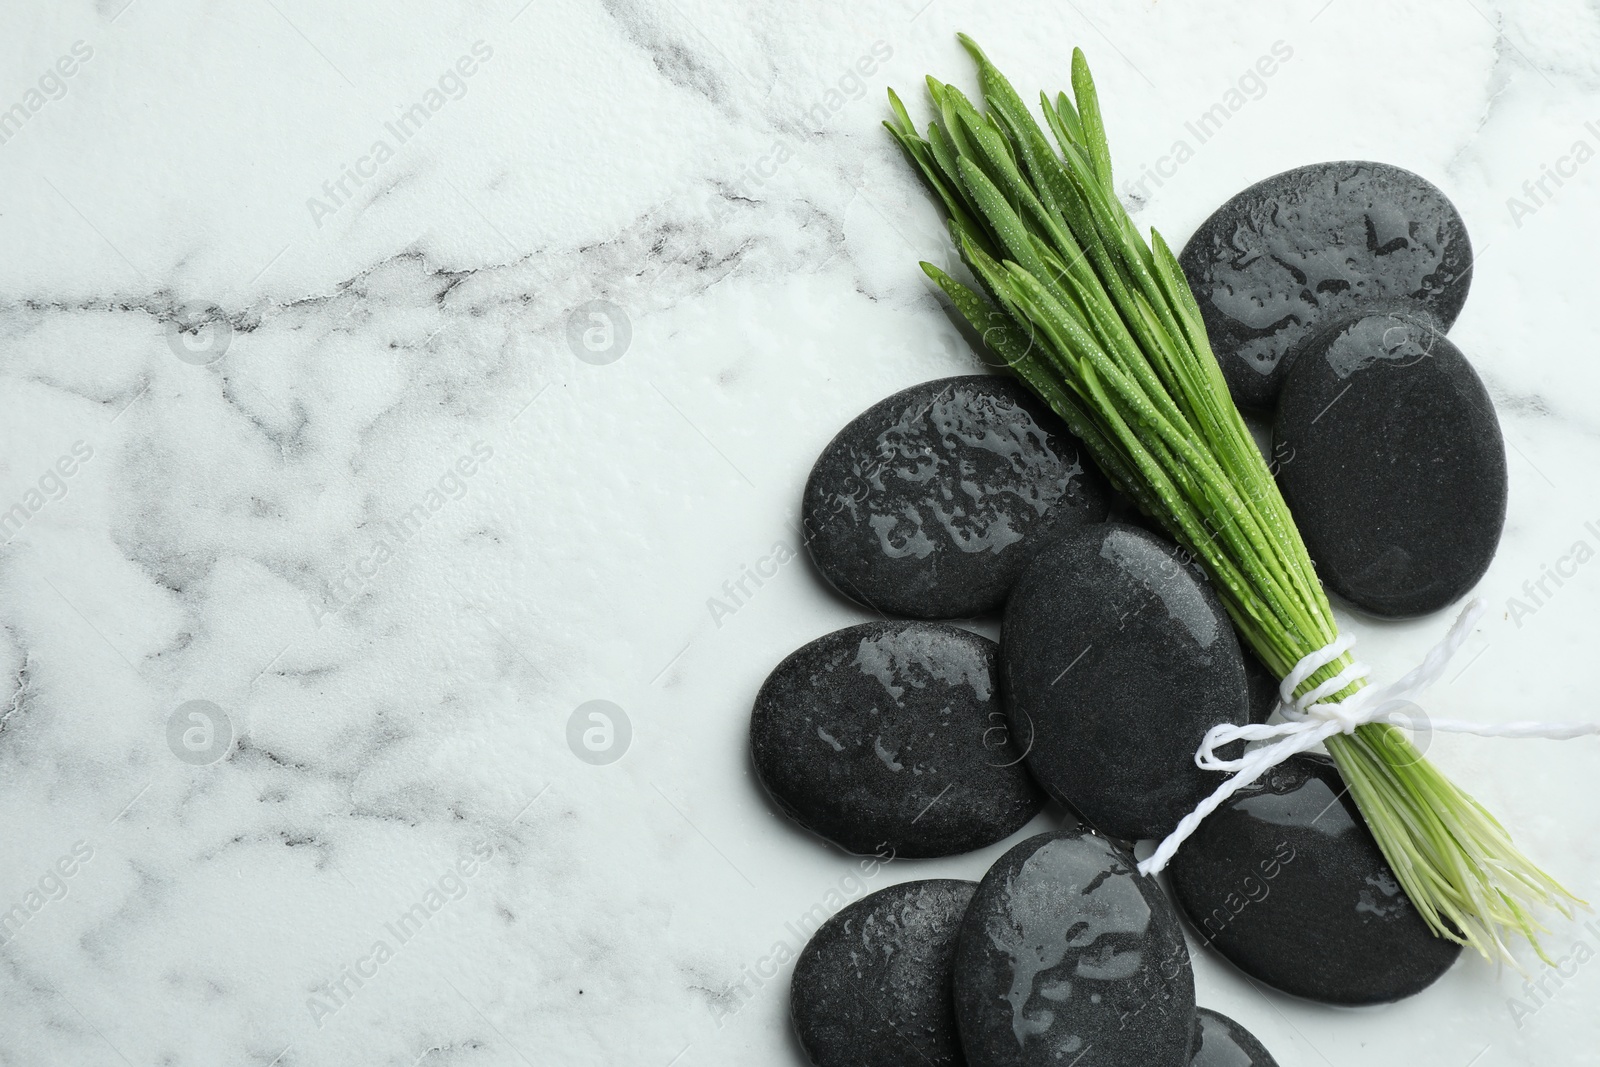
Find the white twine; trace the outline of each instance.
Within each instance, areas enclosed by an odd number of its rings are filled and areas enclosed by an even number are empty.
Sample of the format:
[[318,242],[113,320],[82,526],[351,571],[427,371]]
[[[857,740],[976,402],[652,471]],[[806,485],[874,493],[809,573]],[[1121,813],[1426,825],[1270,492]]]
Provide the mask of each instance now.
[[[1476,598],[1466,606],[1444,639],[1427,654],[1422,663],[1396,682],[1384,687],[1366,686],[1341,702],[1320,702],[1326,697],[1369,675],[1371,669],[1356,660],[1332,678],[1297,697],[1293,692],[1304,680],[1348,651],[1356,640],[1345,634],[1301,659],[1280,684],[1278,711],[1286,721],[1277,724],[1217,725],[1208,730],[1194,758],[1201,769],[1236,772],[1185,817],[1137,869],[1146,876],[1162,871],[1181,845],[1215,809],[1236,792],[1256,782],[1265,772],[1296,754],[1306,752],[1337,733],[1349,734],[1365,723],[1385,723],[1414,730],[1419,727],[1405,710],[1413,706],[1412,700],[1437,681],[1486,608],[1485,601]],[[1496,725],[1454,720],[1424,720],[1424,729],[1489,737],[1566,739],[1600,732],[1600,723],[1559,724],[1528,721]],[[1218,749],[1238,741],[1268,741],[1272,743],[1248,750],[1240,759],[1219,758]]]

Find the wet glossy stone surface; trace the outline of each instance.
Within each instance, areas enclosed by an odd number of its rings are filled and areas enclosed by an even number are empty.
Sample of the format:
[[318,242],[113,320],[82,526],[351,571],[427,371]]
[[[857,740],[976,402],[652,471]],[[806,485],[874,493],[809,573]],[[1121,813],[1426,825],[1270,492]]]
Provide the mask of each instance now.
[[901,858],[949,855],[989,845],[1020,828],[1044,805],[1045,797],[1022,765],[1021,752],[1010,744],[997,692],[995,642],[941,622],[866,623],[831,633],[802,647],[775,668],[758,693],[751,719],[751,749],[757,775],[779,808],[805,827],[856,854],[892,852]]
[[1375,162],[1339,161],[1300,167],[1266,179],[1235,195],[1202,224],[1180,254],[1180,261],[1201,309],[1210,340],[1237,403],[1248,410],[1270,411],[1287,372],[1289,349],[1331,318],[1382,303],[1401,301],[1431,317],[1441,331],[1448,329],[1462,309],[1471,280],[1472,250],[1464,223],[1454,206],[1437,187],[1407,170]]
[[957,1034],[951,983],[957,934],[977,883],[957,880],[922,880],[887,887],[841,910],[818,930],[797,959],[790,994],[791,1019],[802,1047],[813,1067],[961,1067],[964,1063]]
[[1253,1034],[1231,1018],[1209,1009],[1198,1008],[1196,1022],[1195,1049],[1189,1067],[1277,1067],[1277,1062]]
[[1439,978],[1459,956],[1459,945],[1434,936],[1401,889],[1330,759],[1306,755],[1293,757],[1224,803],[1182,846],[1168,868],[1174,896],[1201,936],[1245,973],[1284,992],[1328,1003],[1348,1005],[1383,1003],[1416,994]]
[[1480,380],[1457,347],[1416,318],[1401,312],[1375,312],[1332,323],[1306,346],[1284,388],[1274,426],[1274,452],[1286,457],[1278,467],[1278,481],[1324,584],[1359,608],[1386,617],[1408,617],[1436,611],[1463,596],[1485,573],[1499,543],[1508,503],[1504,444],[1494,408]]
[[956,957],[954,995],[963,1048],[972,1067],[1111,1067],[1188,1064],[1194,1023],[1194,989],[1190,960],[1175,911],[1155,881],[1135,874],[1133,857],[1109,841],[1088,831],[1070,830],[1038,835],[1009,850],[985,875],[963,921]]
[[1249,722],[1257,724],[1266,723],[1275,709],[1279,698],[1279,681],[1261,662],[1253,653],[1241,643],[1241,649],[1246,678]]
[[931,380],[893,395],[866,410],[839,433],[818,458],[805,487],[802,510],[806,543],[820,572],[841,594],[886,614],[928,619],[969,617],[997,610],[1033,551],[1055,530],[1104,519],[1109,508],[1110,488],[1060,420],[1014,378],[982,375]]
[[1109,523],[1070,532],[1045,547],[1019,580],[1004,616],[1001,644],[1002,682],[1014,742],[1026,750],[1028,766],[1044,788],[1105,834],[1127,841],[1162,836],[1220,783],[1221,775],[1196,768],[1193,755],[1208,729],[1219,722],[1248,722],[1248,699],[1242,655],[1229,620],[1205,579],[1182,563],[1175,544],[1134,526]]

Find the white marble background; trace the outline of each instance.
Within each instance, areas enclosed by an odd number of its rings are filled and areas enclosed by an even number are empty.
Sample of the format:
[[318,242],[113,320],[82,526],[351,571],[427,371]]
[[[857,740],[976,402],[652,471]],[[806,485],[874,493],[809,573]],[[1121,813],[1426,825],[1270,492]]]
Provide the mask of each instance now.
[[[1495,606],[1433,705],[1480,719],[1592,716],[1600,563],[1584,564],[1515,621],[1506,602],[1580,540],[1600,548],[1600,372],[1591,337],[1600,164],[1569,162],[1535,205],[1522,190],[1582,141],[1599,147],[1600,9],[1569,2],[971,3],[963,0],[717,5],[701,0],[504,0],[323,4],[305,0],[32,0],[0,13],[0,261],[0,510],[19,505],[0,549],[0,907],[27,914],[0,948],[0,1065],[798,1064],[785,1016],[786,976],[729,991],[854,864],[785,825],[753,785],[744,746],[748,704],[769,667],[804,640],[863,618],[795,560],[716,619],[707,601],[785,545],[809,462],[844,421],[894,388],[975,366],[915,264],[945,255],[938,218],[879,126],[887,84],[924,109],[923,74],[972,83],[954,31],[971,31],[1025,91],[1063,88],[1074,43],[1091,55],[1122,174],[1154,162],[1278,40],[1294,54],[1137,212],[1178,244],[1225,196],[1273,171],[1321,159],[1368,157],[1417,169],[1455,198],[1480,253],[1471,299],[1453,333],[1495,395],[1511,450],[1511,511],[1501,552],[1480,590]],[[1200,1000],[1250,1025],[1284,1064],[1600,1064],[1600,929],[1557,922],[1549,942],[1566,967],[1534,1001],[1517,974],[1466,959],[1425,995],[1377,1011],[1337,1011],[1262,993],[1211,956],[1196,955]],[[1600,898],[1600,750],[1595,743],[1438,738],[1431,752],[1579,894]],[[588,700],[613,701],[632,725],[622,759],[592,766],[568,748],[568,717]],[[1378,667],[1401,670],[1444,631],[1438,617],[1401,626],[1353,622]],[[227,757],[210,765],[169,739],[169,720],[190,700],[210,701]],[[982,873],[1002,845],[972,856],[890,865],[867,882]],[[404,945],[385,931],[443,881],[437,909]],[[336,1007],[325,987],[353,965],[371,974]],[[618,308],[608,352],[603,322],[571,317],[593,299]],[[402,144],[385,125],[421,102],[427,118]]]

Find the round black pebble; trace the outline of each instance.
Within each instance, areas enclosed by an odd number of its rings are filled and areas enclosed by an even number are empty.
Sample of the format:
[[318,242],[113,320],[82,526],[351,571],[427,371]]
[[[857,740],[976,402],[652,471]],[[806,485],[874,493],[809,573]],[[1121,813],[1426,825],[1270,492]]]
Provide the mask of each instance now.
[[996,689],[994,641],[940,622],[896,622],[856,625],[814,640],[785,659],[768,677],[757,697],[751,719],[751,749],[757,775],[780,809],[807,828],[857,854],[892,852],[902,858],[950,855],[987,846],[1020,828],[1040,810],[1046,799],[1023,765],[1021,751],[1012,746]]
[[1175,898],[1203,938],[1245,973],[1286,993],[1332,1004],[1360,1005],[1390,1002],[1420,992],[1447,971],[1459,954],[1459,944],[1434,936],[1402,890],[1330,759],[1304,754],[1290,759],[1222,804],[1181,847],[1167,869]]
[[820,927],[798,957],[791,986],[791,1017],[801,1045],[813,1067],[963,1067],[950,991],[956,938],[977,883],[955,880],[923,880],[888,887],[845,908]]
[[1276,708],[1280,695],[1279,690],[1280,682],[1251,650],[1241,645],[1246,678],[1249,722],[1256,724],[1265,724]]
[[953,994],[963,1047],[971,1067],[1110,1067],[1188,1064],[1195,1012],[1192,968],[1176,913],[1155,881],[1137,874],[1131,854],[1088,830],[1067,830],[1032,837],[1009,851],[984,876],[963,921],[956,957]]
[[1013,583],[1037,546],[1055,530],[1106,518],[1110,500],[1109,487],[1065,425],[1014,378],[995,376],[963,376],[927,382],[899,392],[867,409],[840,432],[819,456],[804,489],[803,520],[806,544],[821,574],[843,594],[884,614],[929,619],[970,617],[999,609]]
[[1507,474],[1503,439],[1492,404],[1474,370],[1451,342],[1408,313],[1371,312],[1329,324],[1298,355],[1281,397],[1274,429],[1274,453],[1280,457],[1277,479],[1324,584],[1361,609],[1385,617],[1413,617],[1440,609],[1464,595],[1485,573],[1499,544],[1507,506]]
[[1220,723],[1246,724],[1249,714],[1244,659],[1229,620],[1207,581],[1187,564],[1176,544],[1144,530],[1117,522],[1073,530],[1044,547],[1018,582],[1005,612],[1001,640],[1002,684],[1014,741],[1027,751],[1027,764],[1043,787],[1102,832],[1125,841],[1163,836],[1222,781],[1221,773],[1202,771],[1193,763],[1196,750],[1209,728]]
[[1234,1020],[1210,1009],[1198,1008],[1196,1021],[1195,1050],[1189,1067],[1277,1067],[1277,1062],[1252,1033]]
[[1342,161],[1303,166],[1265,179],[1232,197],[1201,225],[1180,254],[1180,262],[1198,302],[1210,341],[1237,403],[1246,410],[1269,411],[1286,376],[1290,348],[1330,318],[1384,302],[1403,301],[1447,331],[1463,307],[1471,280],[1472,251],[1465,226],[1455,207],[1440,190],[1416,174],[1378,162]]

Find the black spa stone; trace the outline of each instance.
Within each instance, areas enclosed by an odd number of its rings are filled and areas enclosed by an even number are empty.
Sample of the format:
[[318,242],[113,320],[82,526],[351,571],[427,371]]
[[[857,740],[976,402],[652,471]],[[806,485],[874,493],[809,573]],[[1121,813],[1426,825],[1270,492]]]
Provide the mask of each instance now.
[[1250,1031],[1231,1018],[1206,1008],[1197,1008],[1195,1048],[1189,1067],[1277,1067],[1277,1062]]
[[1249,723],[1262,724],[1267,722],[1278,703],[1280,682],[1252,651],[1240,644],[1246,679]]
[[1029,775],[1009,737],[996,689],[994,641],[950,625],[925,621],[857,624],[806,644],[779,664],[760,689],[751,718],[751,749],[756,773],[778,807],[806,828],[857,854],[892,852],[902,858],[940,856],[973,850],[1000,840],[1027,823],[1047,799]]
[[804,533],[809,552],[824,577],[843,595],[885,614],[929,619],[970,617],[999,609],[1012,584],[1036,548],[1056,530],[1105,519],[1111,501],[1108,485],[1063,423],[1014,378],[982,375],[941,379],[914,386],[873,405],[844,428],[823,451],[810,474],[803,496]]
[[963,920],[955,961],[954,998],[963,1047],[971,1067],[1170,1067],[1188,1065],[1194,1022],[1194,988],[1190,960],[1175,910],[1155,881],[1137,874],[1131,854],[1088,830],[1066,830],[1031,837],[1003,855],[983,878]]
[[1212,345],[1237,404],[1250,411],[1269,412],[1287,373],[1290,349],[1329,318],[1383,303],[1402,301],[1446,331],[1462,309],[1470,285],[1472,252],[1465,226],[1457,210],[1439,189],[1412,172],[1377,162],[1340,161],[1300,167],[1263,180],[1229,199],[1198,228],[1180,255],[1180,263],[1196,297]]
[[1485,574],[1498,545],[1506,513],[1507,473],[1503,440],[1493,405],[1477,375],[1455,345],[1406,312],[1366,313],[1329,324],[1306,345],[1285,385],[1274,426],[1274,453],[1283,456],[1276,477],[1324,584],[1361,609],[1385,617],[1413,617],[1443,608],[1463,595]]
[[1185,841],[1167,868],[1175,899],[1203,938],[1248,975],[1289,994],[1342,1006],[1392,1002],[1419,992],[1444,974],[1459,955],[1459,945],[1434,936],[1398,883],[1330,759],[1301,754],[1272,769],[1263,780],[1232,796]]
[[1147,531],[1118,522],[1072,530],[1044,547],[1019,580],[1005,611],[1001,641],[1002,687],[1015,741],[1026,750],[1029,769],[1044,788],[1105,834],[1128,841],[1162,836],[1221,782],[1220,773],[1199,770],[1193,757],[1207,730],[1218,723],[1246,724],[1249,712],[1243,657],[1230,622],[1206,579],[1185,564],[1176,544]]
[[974,882],[942,879],[907,882],[883,889],[846,907],[819,928],[797,959],[790,992],[791,1018],[803,1050],[813,1067],[964,1067],[957,1031],[951,987],[955,947],[961,921],[977,886]]

